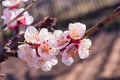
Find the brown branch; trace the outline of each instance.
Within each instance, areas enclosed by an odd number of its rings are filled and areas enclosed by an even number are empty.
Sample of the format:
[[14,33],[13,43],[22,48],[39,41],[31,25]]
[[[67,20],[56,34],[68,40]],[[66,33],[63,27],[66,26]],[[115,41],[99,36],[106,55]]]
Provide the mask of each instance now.
[[[20,32],[19,34],[13,37],[7,41],[5,42],[4,46],[0,47],[0,63],[4,61],[9,57],[12,56],[17,57],[17,52],[14,50],[17,50],[18,44],[18,42],[23,42],[24,40],[24,32]],[[35,26],[35,27],[39,28],[37,29],[42,28],[48,28],[49,26],[53,26],[53,23],[55,26],[56,22],[56,19],[55,18],[45,17],[44,19],[37,23],[38,24],[40,24]]]
[[90,36],[97,31],[106,26],[104,26],[104,25],[111,21],[120,15],[120,6],[114,10],[109,16],[102,20],[92,27],[86,31],[86,32],[83,38]]
[[[35,28],[36,26],[36,28],[38,27],[41,28],[39,27],[51,29],[52,27],[56,25],[57,19],[55,18],[51,18],[47,16],[48,17],[45,17],[43,21],[41,21],[34,25]],[[46,28],[46,26],[47,26],[47,27]]]
[[5,28],[17,19],[26,11],[34,5],[38,0],[33,0],[23,11],[10,21],[6,24],[1,27],[1,30],[5,29]]

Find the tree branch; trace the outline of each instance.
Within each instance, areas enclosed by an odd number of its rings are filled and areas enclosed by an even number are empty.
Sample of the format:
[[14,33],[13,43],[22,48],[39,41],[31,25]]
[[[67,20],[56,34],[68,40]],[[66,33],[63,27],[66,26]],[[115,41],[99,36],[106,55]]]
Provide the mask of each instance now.
[[83,38],[90,36],[97,31],[106,26],[104,26],[104,25],[111,21],[120,15],[120,6],[118,7],[107,17],[99,22],[89,29],[87,30]]
[[52,27],[56,25],[57,19],[55,18],[51,18],[47,16],[48,17],[45,17],[43,21],[41,21],[34,25],[34,27],[35,27],[38,28],[36,27],[41,28],[39,27],[51,29]]

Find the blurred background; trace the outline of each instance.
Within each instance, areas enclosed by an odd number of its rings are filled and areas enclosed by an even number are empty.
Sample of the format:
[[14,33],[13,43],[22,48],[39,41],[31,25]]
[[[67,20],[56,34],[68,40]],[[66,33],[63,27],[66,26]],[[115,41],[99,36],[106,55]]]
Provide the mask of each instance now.
[[[0,80],[120,80],[120,16],[115,19],[109,23],[105,25],[106,27],[101,30],[97,32],[93,35],[89,37],[92,40],[93,44],[91,48],[91,53],[89,57],[87,59],[81,60],[80,60],[77,56],[75,62],[72,66],[68,67],[62,64],[61,62],[61,58],[59,55],[59,61],[58,65],[54,66],[52,70],[49,72],[44,72],[40,70],[37,70],[33,68],[29,68],[27,65],[17,58],[13,58],[13,57],[10,58],[5,62],[1,64],[1,68],[0,73],[5,73],[7,77],[3,78],[0,78]],[[87,28],[87,29],[91,27],[104,18],[110,14],[113,10],[119,6],[120,6],[120,0],[39,0],[37,4],[32,7],[29,11],[32,16],[34,16],[35,20],[34,25],[38,21],[42,19],[46,16],[54,17],[58,19],[58,21],[55,27],[53,28],[58,29],[66,30],[68,28],[68,24],[71,23],[76,22],[80,22],[86,24]],[[9,30],[3,33],[6,37],[7,38],[2,39],[2,35],[0,37],[0,42],[10,37],[11,33]],[[23,4],[21,4],[21,7],[24,7],[28,5],[31,0],[27,3]],[[2,15],[2,11],[3,9],[2,5],[0,5],[0,15]],[[0,19],[0,26],[2,25],[3,21],[4,20]],[[0,34],[2,34],[3,34],[1,31]],[[2,0],[0,2],[1,3]]]

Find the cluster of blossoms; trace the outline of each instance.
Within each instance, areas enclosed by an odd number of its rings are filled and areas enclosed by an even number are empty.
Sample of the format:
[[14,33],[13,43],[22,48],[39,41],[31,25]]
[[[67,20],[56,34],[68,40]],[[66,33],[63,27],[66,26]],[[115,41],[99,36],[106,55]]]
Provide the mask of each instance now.
[[83,39],[82,37],[84,36],[86,29],[86,25],[85,25],[81,23],[77,22],[78,23],[70,23],[67,31],[55,30],[53,33],[49,32],[48,31],[46,28],[42,28],[39,32],[34,26],[29,26],[26,31],[24,36],[25,38],[25,43],[21,45],[18,46],[18,57],[23,60],[23,61],[27,63],[28,66],[33,67],[37,69],[41,68],[44,71],[49,71],[53,68],[51,67],[55,65],[58,63],[57,55],[61,55],[62,59],[62,63],[68,66],[70,66],[74,61],[74,56],[78,56],[82,59],[83,59],[89,56],[89,49],[91,46],[91,40],[89,39]]
[[[13,19],[25,9],[23,8],[18,8],[20,3],[29,1],[27,0],[5,0],[1,2],[3,3],[1,4],[5,7],[6,7],[3,11],[3,16],[0,17],[3,19],[4,19],[4,24],[6,24]],[[12,30],[16,29],[17,27],[22,26],[30,25],[34,20],[34,18],[30,15],[29,14],[27,11],[25,12],[24,12],[22,16],[21,16],[16,20],[8,26],[7,27],[6,29],[8,29],[8,28]]]

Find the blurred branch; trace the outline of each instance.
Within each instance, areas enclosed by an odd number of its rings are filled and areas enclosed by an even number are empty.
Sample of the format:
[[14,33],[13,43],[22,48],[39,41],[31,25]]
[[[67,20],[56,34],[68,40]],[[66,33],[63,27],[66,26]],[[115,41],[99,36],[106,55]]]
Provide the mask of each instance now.
[[13,22],[18,18],[26,11],[34,5],[38,0],[33,0],[23,11],[10,21],[6,24],[1,27],[1,30],[5,29],[5,28]]
[[45,28],[52,29],[54,25],[55,27],[57,20],[56,18],[51,18],[47,16],[48,17],[43,18],[45,19],[41,21],[34,25],[34,27],[37,27],[35,28],[39,27],[40,29],[40,27]]
[[[16,51],[18,46],[18,42],[23,42],[24,40],[24,32],[20,32],[20,33],[15,36],[14,36],[10,39],[4,43],[4,47],[3,44],[1,48],[0,46],[0,63],[4,61],[9,57],[12,56],[17,57],[17,52]],[[44,19],[40,21],[36,24],[35,23],[35,27],[39,28],[37,29],[42,28],[49,28],[49,26],[53,26],[53,23],[55,26],[56,22],[56,19],[55,18],[45,17]]]
[[120,15],[120,6],[116,8],[110,15],[99,22],[89,29],[87,30],[83,38],[90,36],[96,32],[97,31],[106,26],[104,26],[104,25],[111,21]]

